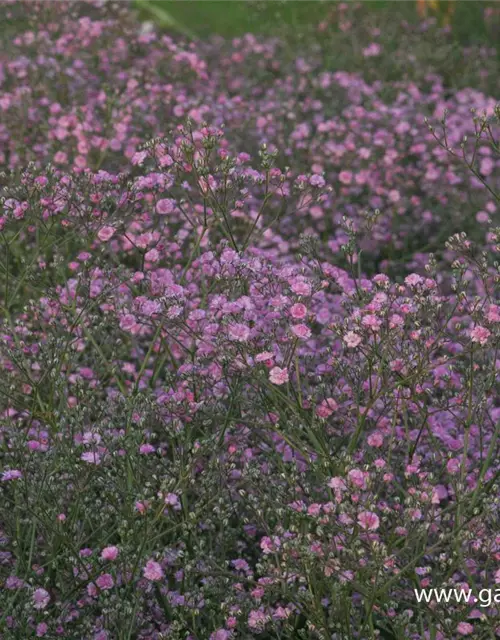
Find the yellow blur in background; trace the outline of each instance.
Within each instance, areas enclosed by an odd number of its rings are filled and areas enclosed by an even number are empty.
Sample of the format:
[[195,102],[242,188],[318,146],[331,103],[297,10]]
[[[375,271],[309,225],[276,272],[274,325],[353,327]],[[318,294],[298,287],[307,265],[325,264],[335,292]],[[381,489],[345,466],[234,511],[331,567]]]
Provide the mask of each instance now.
[[452,17],[455,11],[455,0],[417,0],[417,11],[421,18],[425,18],[431,15],[436,16],[443,26],[450,25]]

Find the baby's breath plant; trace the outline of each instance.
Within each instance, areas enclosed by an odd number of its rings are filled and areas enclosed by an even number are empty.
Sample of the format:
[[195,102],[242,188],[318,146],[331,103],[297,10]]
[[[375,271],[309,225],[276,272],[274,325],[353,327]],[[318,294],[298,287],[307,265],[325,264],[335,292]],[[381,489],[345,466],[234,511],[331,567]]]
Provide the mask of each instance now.
[[[0,203],[0,500],[0,637],[10,640],[29,638],[223,640],[247,639],[424,640],[492,639],[499,632],[498,602],[418,601],[414,589],[494,590],[500,580],[498,514],[500,409],[498,391],[499,337],[498,106],[475,88],[452,91],[432,72],[385,81],[325,67],[321,38],[292,60],[278,41],[247,36],[232,42],[188,43],[136,26],[126,9],[89,2],[55,6],[33,2],[35,25],[14,35],[5,60],[5,92],[0,99],[1,192]],[[373,27],[360,55],[366,60],[384,55]],[[339,4],[340,30],[353,30]],[[21,3],[3,3],[12,19]]]

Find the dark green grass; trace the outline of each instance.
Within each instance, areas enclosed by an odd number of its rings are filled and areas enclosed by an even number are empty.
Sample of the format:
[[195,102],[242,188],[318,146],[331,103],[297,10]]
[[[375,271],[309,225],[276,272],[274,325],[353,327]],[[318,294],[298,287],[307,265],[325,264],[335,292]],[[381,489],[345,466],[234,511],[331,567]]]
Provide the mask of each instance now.
[[[237,37],[249,32],[270,35],[285,28],[289,33],[300,32],[304,27],[320,23],[338,3],[333,0],[137,0],[137,4],[143,17],[151,18],[162,26],[181,30],[194,37],[204,37],[215,34],[227,37]],[[455,2],[455,14],[453,18],[453,32],[458,40],[463,44],[481,41],[494,44],[499,34],[493,34],[486,28],[483,16],[484,9],[488,6],[497,4],[490,1],[464,1]],[[385,13],[388,21],[393,15],[403,16],[410,21],[419,20],[415,1],[365,0],[365,4],[374,11]]]

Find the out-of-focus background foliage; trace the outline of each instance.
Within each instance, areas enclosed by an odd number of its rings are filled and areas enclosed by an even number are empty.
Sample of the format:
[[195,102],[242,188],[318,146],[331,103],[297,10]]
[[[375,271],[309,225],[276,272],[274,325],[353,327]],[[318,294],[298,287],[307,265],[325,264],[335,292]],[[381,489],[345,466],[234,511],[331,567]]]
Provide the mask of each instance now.
[[[215,34],[227,37],[236,37],[248,32],[264,34],[287,32],[290,36],[299,35],[309,27],[328,19],[328,15],[342,4],[331,0],[135,0],[142,18],[150,20],[166,28],[173,28],[193,37],[204,37]],[[404,15],[410,22],[430,18],[442,25],[448,25],[461,45],[480,41],[490,44],[498,42],[500,35],[500,3],[462,0],[412,0],[396,2],[388,0],[374,0],[363,3],[375,12],[382,14],[379,19],[385,16],[389,22],[394,14]]]

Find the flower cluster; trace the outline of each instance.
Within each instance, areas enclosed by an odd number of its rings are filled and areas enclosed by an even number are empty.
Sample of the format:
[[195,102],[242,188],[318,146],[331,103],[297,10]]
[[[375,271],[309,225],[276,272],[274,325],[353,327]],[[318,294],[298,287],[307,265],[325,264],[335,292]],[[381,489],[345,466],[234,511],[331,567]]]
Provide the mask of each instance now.
[[[47,3],[32,4],[36,28],[16,34],[1,67],[0,147],[5,168],[0,212],[2,321],[0,325],[0,495],[5,508],[0,519],[0,613],[4,638],[45,638],[234,640],[238,638],[446,640],[500,636],[498,606],[480,609],[472,601],[417,603],[414,588],[445,587],[478,591],[500,580],[499,503],[500,229],[491,225],[498,210],[498,107],[480,90],[450,91],[435,72],[386,80],[327,67],[328,25],[333,21],[352,38],[347,8],[341,4],[319,28],[320,37],[292,60],[280,41],[253,38],[188,45],[135,24],[127,9],[90,3],[57,4],[58,20]],[[373,26],[358,53],[367,61],[385,55],[381,35]],[[4,3],[13,18],[21,3]]]

